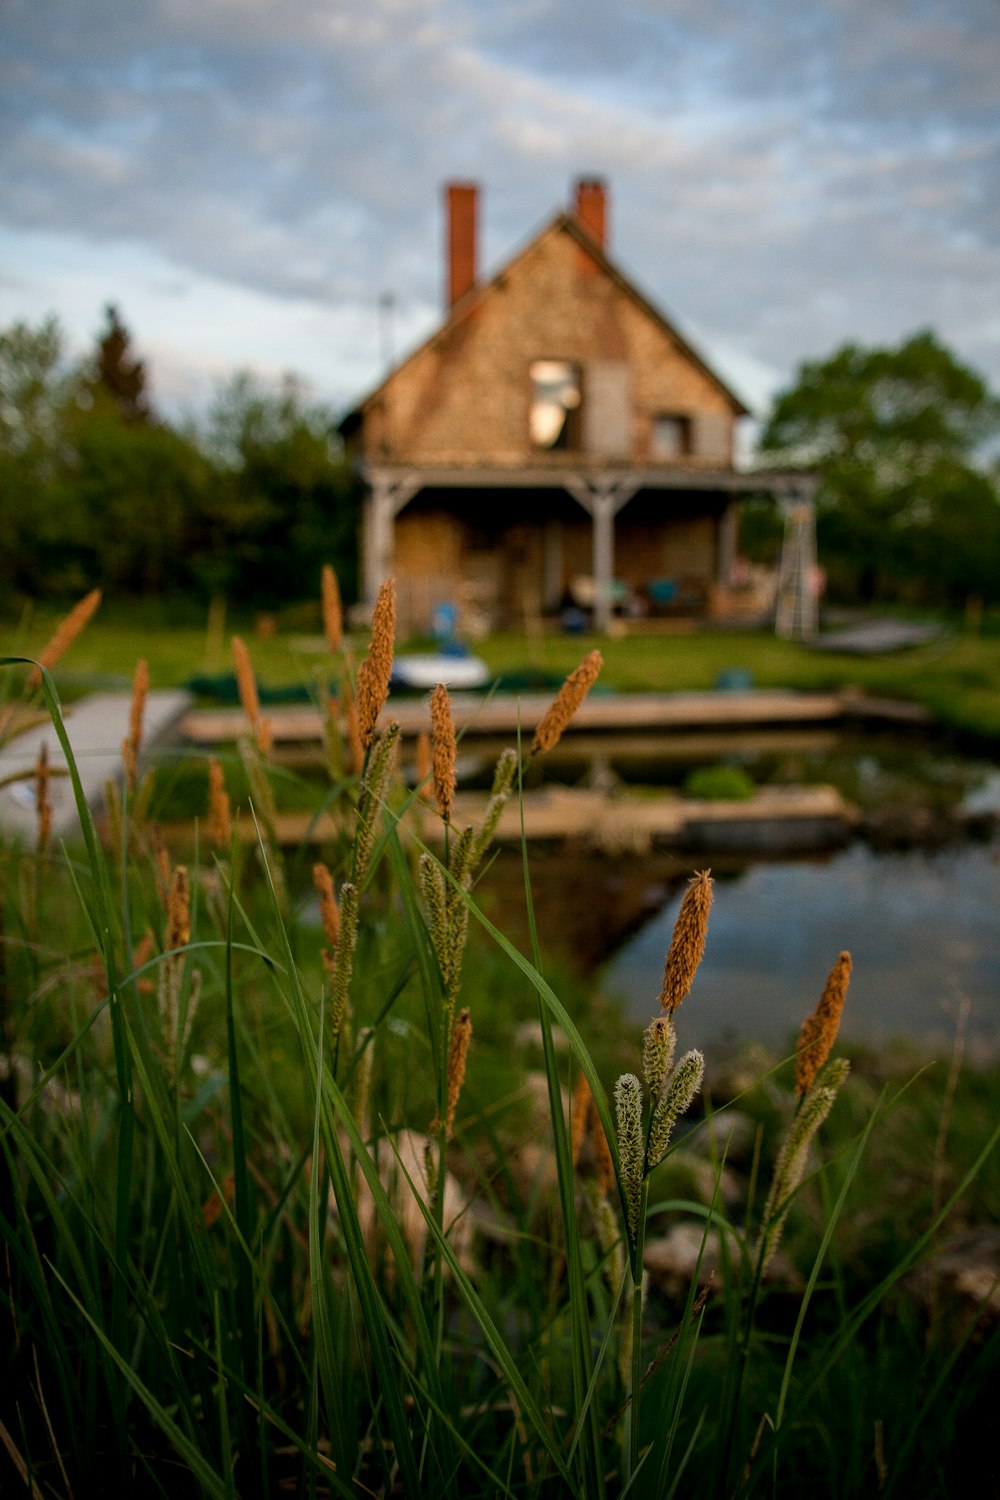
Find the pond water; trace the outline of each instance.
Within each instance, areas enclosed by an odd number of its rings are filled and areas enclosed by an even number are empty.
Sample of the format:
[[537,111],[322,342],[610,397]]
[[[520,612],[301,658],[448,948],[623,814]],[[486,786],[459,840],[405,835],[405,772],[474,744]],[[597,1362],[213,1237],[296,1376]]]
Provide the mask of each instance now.
[[[764,861],[655,851],[648,855],[616,858],[578,852],[532,850],[533,891],[544,947],[598,980],[640,1022],[655,1010],[665,956],[688,872],[710,862],[717,885],[706,956],[682,1018],[683,1039],[693,1044],[752,1038],[782,1048],[817,999],[839,951],[850,949],[855,965],[843,1032],[857,1040],[873,1041],[899,1035],[926,1040],[951,1039],[960,998],[970,1001],[969,1033],[1000,1049],[1000,772],[994,759],[963,755],[952,744],[923,735],[855,734],[799,729],[743,735],[644,736],[570,739],[545,774],[569,784],[619,779],[674,797],[692,770],[706,765],[742,767],[758,786],[833,782],[860,810],[862,835],[834,854]],[[520,857],[504,856],[489,879],[506,887],[501,898],[508,912],[517,908]]]
[[[737,874],[718,878],[705,956],[693,990],[680,1015],[682,1041],[693,1043],[752,1038],[780,1048],[793,1035],[821,992],[828,971],[842,948],[852,951],[854,971],[843,1024],[844,1035],[869,1042],[902,1034],[927,1040],[951,1037],[961,996],[970,999],[969,1032],[992,1045],[1000,1044],[1000,841],[987,844],[965,843],[942,850],[877,853],[860,841],[824,861],[754,864]],[[646,1020],[655,1010],[664,961],[682,893],[679,888],[654,916],[622,946],[602,970],[606,993],[619,997],[638,1020]]]

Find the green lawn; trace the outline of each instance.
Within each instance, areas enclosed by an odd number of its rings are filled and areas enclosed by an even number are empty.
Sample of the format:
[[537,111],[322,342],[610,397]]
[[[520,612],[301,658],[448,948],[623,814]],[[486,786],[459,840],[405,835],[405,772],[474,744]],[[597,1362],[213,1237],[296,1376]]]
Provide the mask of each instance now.
[[[944,724],[1000,740],[1000,635],[951,635],[919,649],[870,658],[821,653],[763,632],[710,632],[699,634],[657,635],[604,639],[588,636],[500,634],[473,647],[497,673],[536,668],[562,675],[596,645],[604,652],[603,686],[630,691],[661,691],[711,688],[724,669],[745,668],[756,686],[821,690],[852,685],[870,692],[912,699],[927,706]],[[157,604],[146,613],[103,608],[61,663],[56,675],[62,692],[72,695],[106,677],[129,679],[138,656],[146,656],[154,688],[182,685],[196,674],[230,671],[229,638],[233,632],[245,636],[260,682],[274,686],[314,682],[323,669],[326,657],[306,648],[310,635],[288,629],[266,639],[255,634],[249,621],[227,620],[221,632],[190,624],[173,625],[169,610]],[[28,622],[3,627],[2,640],[7,652],[37,652],[47,639],[56,619],[39,614]],[[365,635],[355,641],[358,656],[367,648]]]

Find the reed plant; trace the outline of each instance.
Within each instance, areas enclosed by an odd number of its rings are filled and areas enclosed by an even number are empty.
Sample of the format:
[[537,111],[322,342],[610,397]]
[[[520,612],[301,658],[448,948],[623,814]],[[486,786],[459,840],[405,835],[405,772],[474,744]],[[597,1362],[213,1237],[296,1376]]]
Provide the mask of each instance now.
[[[844,1061],[831,1056],[850,964],[842,954],[795,1050],[795,1089],[782,1094],[780,1066],[766,1081],[780,1130],[759,1133],[748,1201],[735,1211],[726,1199],[723,1137],[707,1202],[663,1195],[681,1135],[718,1138],[701,1051],[676,1056],[679,1006],[697,1036],[697,968],[710,933],[711,875],[696,872],[681,904],[655,1015],[642,1034],[619,1042],[636,1063],[613,1084],[545,972],[531,898],[531,862],[522,840],[530,952],[521,952],[482,908],[491,837],[531,758],[552,748],[601,667],[595,651],[573,673],[528,748],[504,750],[478,823],[455,822],[455,729],[446,688],[434,692],[418,784],[405,786],[398,770],[399,732],[387,708],[394,630],[391,583],[381,593],[368,652],[357,668],[344,641],[333,575],[322,586],[334,699],[324,686],[333,835],[319,852],[283,852],[273,802],[272,730],[260,714],[247,647],[233,644],[249,732],[237,750],[251,791],[252,836],[220,759],[209,766],[210,798],[183,865],[162,844],[143,804],[141,708],[147,677],[139,671],[114,824],[103,841],[85,800],[51,676],[42,662],[36,687],[68,761],[82,838],[56,850],[45,827],[45,767],[37,772],[38,846],[3,848],[0,917],[0,1215],[7,1364],[0,1414],[0,1454],[11,1494],[274,1496],[733,1496],[801,1494],[843,1390],[859,1389],[858,1350],[910,1268],[922,1257],[997,1145],[994,1131],[904,1250],[862,1291],[847,1276],[836,1246],[871,1143],[906,1088],[867,1099],[848,1136],[820,1157],[816,1146],[849,1090]],[[961,1425],[947,1370],[983,1389],[995,1348],[977,1319],[962,1335],[926,1342],[919,1389],[876,1452],[859,1420],[842,1444],[854,1457],[819,1493],[926,1492],[925,1414]],[[482,952],[487,944],[503,965],[504,985],[536,1005],[548,1106],[544,1129],[551,1195],[518,1180],[508,1118],[489,1090]],[[649,1290],[643,1268],[649,1238],[682,1219],[700,1226],[701,1248],[686,1292],[673,1304]],[[803,1281],[776,1272],[781,1235],[812,1246]],[[906,1361],[886,1360],[887,1385]]]

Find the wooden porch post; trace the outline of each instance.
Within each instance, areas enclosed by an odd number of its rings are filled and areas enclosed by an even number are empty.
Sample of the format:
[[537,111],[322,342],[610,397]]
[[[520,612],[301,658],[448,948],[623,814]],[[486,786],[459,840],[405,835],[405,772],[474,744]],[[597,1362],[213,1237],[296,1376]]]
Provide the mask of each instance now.
[[369,491],[364,500],[362,521],[363,537],[363,572],[365,601],[373,605],[381,583],[392,573],[394,544],[394,519],[421,488],[421,482],[414,474],[400,476],[373,469],[368,475]]
[[571,475],[564,480],[566,491],[591,515],[593,532],[592,550],[594,594],[594,626],[599,633],[606,633],[611,617],[614,570],[614,518],[642,485],[639,480],[624,476],[593,478]]
[[724,587],[730,585],[732,578],[732,570],[736,552],[738,512],[736,502],[730,497],[720,519],[718,535],[717,583]]

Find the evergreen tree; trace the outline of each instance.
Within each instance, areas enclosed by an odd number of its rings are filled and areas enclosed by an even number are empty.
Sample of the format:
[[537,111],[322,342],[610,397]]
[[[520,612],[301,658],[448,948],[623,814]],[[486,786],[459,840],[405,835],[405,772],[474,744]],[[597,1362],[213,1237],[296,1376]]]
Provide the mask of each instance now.
[[95,396],[110,398],[122,420],[129,424],[149,422],[152,418],[148,397],[144,362],[134,357],[131,351],[131,337],[115,305],[109,304],[105,309],[105,326],[99,338],[96,352],[93,385]]

